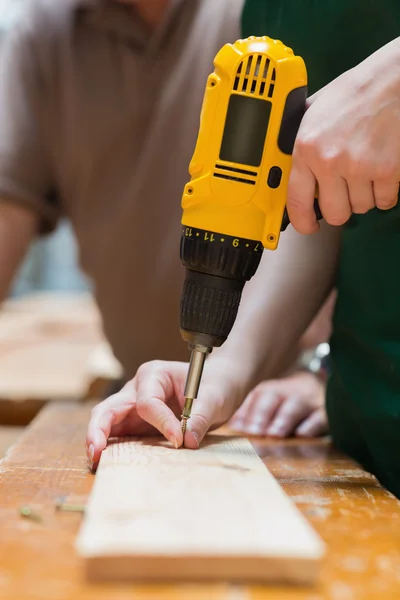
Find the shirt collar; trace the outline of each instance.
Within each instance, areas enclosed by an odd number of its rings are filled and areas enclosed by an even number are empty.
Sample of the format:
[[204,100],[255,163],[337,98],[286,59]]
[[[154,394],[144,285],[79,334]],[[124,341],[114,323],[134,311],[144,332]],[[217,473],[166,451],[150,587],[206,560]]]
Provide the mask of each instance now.
[[130,7],[112,0],[78,0],[76,7],[81,18],[88,24],[99,29],[113,34],[129,42],[132,48],[138,51],[145,51],[150,48],[153,52],[155,47],[162,43],[162,39],[177,11],[184,4],[189,0],[171,0],[166,12],[165,16],[160,24],[155,30],[151,30],[135,11]]

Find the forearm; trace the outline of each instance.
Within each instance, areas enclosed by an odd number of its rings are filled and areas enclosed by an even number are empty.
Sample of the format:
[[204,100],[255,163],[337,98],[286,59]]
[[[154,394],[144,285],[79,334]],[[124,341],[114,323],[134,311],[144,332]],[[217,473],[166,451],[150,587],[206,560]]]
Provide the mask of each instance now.
[[318,344],[329,341],[332,328],[332,318],[336,300],[336,290],[333,290],[328,296],[322,307],[310,325],[302,336],[299,341],[299,352],[312,348],[315,348]]
[[265,252],[256,276],[246,285],[235,325],[228,339],[220,349],[214,351],[209,361],[226,360],[231,361],[232,369],[238,369],[247,387],[256,383],[262,377],[274,377],[287,365],[287,360],[302,334],[318,311],[333,286],[341,230],[322,224],[320,232],[311,236],[302,236],[290,228],[282,235],[278,249],[274,252]]
[[0,303],[4,300],[18,268],[29,246],[35,235],[37,228],[37,218],[34,213],[10,202],[0,200]]

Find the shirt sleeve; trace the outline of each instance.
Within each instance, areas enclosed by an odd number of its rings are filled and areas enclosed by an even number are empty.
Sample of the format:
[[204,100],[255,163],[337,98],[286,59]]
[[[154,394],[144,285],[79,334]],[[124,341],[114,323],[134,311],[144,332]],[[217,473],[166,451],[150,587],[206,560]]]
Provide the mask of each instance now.
[[37,57],[35,53],[34,31],[25,23],[16,25],[12,31],[8,33],[0,47],[0,199],[19,203],[36,212],[40,218],[40,232],[45,233],[51,231],[56,225],[60,212],[51,157],[51,133],[48,129],[48,119],[46,119],[46,90],[43,75],[40,71]]

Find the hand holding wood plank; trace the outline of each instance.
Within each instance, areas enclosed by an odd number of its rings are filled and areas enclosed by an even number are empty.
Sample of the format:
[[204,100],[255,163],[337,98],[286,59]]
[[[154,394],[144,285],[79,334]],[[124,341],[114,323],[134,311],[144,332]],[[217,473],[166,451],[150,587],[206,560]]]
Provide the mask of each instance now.
[[187,363],[176,362],[154,361],[142,365],[134,378],[125,385],[121,391],[113,395],[98,405],[93,410],[87,433],[86,443],[87,455],[95,467],[98,463],[101,453],[106,447],[108,438],[131,435],[150,435],[160,431],[176,449],[184,444],[187,448],[196,449],[209,429],[218,427],[230,419],[248,391],[243,385],[244,378],[240,374],[239,369],[233,369],[230,362],[221,358],[215,358],[206,364],[199,397],[194,404],[192,414],[183,440],[180,418],[184,401],[184,389],[188,366]]

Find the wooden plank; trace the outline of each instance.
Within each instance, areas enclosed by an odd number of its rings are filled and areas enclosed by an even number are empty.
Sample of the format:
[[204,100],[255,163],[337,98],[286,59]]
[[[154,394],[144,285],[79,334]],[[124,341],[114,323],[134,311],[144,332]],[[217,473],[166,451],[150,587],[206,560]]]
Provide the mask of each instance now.
[[[280,441],[253,437],[253,444],[257,452],[291,498],[328,545],[318,584],[312,587],[210,583],[172,583],[94,585],[87,582],[82,573],[82,562],[74,549],[74,543],[81,521],[81,514],[57,512],[54,507],[56,500],[63,496],[83,502],[88,497],[95,479],[88,471],[83,442],[92,404],[55,403],[47,406],[25,431],[0,464],[0,598],[6,600],[36,600],[40,599],[75,600],[343,600],[379,600],[398,597],[400,586],[400,502],[354,462],[338,452],[325,439],[309,440],[297,439]],[[43,524],[22,519],[18,513],[18,507],[30,503],[43,517]]]
[[323,544],[265,467],[247,439],[231,436],[209,435],[199,450],[173,449],[168,442],[157,439],[126,441],[111,444],[102,455],[93,492],[87,508],[87,515],[76,545],[85,559],[90,580],[186,580],[197,579],[279,581],[309,583],[316,578],[323,551]]
[[0,460],[4,456],[11,446],[16,443],[18,439],[24,430],[24,428],[20,427],[16,427],[10,426],[6,427],[4,426],[0,426]]

